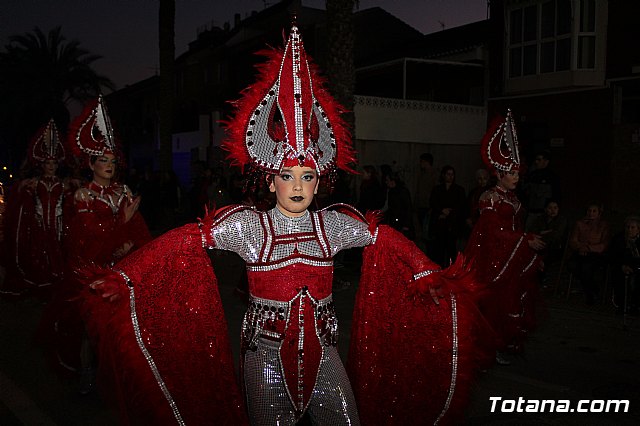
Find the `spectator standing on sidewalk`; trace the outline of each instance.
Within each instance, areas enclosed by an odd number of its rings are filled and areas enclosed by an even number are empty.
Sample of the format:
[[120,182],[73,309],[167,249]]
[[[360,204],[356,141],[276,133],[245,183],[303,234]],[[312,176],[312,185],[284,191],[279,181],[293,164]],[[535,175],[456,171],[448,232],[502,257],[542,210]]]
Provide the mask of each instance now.
[[430,200],[431,212],[429,230],[432,240],[427,248],[433,260],[444,268],[455,261],[457,254],[457,240],[462,237],[466,212],[466,198],[464,188],[455,182],[456,173],[452,165],[447,165],[442,168],[440,175],[440,184],[434,187],[431,193]]
[[551,157],[550,151],[544,150],[537,153],[534,160],[534,167],[526,178],[524,188],[526,199],[526,203],[525,208],[527,209],[526,228],[528,229],[535,219],[543,215],[546,203],[549,199],[561,200],[559,177],[550,167]]
[[433,166],[434,159],[432,154],[428,153],[421,153],[419,161],[419,169],[416,182],[416,192],[415,199],[416,211],[419,229],[417,230],[419,238],[426,240],[428,237],[430,207],[429,202],[430,196],[433,189],[437,183],[438,176],[436,171]]
[[609,256],[611,263],[611,269],[614,292],[614,303],[617,309],[617,313],[637,314],[640,301],[640,217],[635,216],[631,216],[626,218],[624,225],[625,227],[624,231],[613,237],[609,250]]
[[369,211],[383,209],[385,202],[385,191],[380,182],[376,168],[372,165],[364,165],[362,179],[360,186],[359,197],[357,208],[362,214],[366,214]]
[[600,203],[594,202],[588,205],[585,217],[577,221],[570,237],[569,244],[574,253],[573,257],[576,264],[576,275],[582,286],[585,296],[585,300],[588,305],[594,305],[599,290],[594,275],[598,272],[604,273],[604,269],[607,261],[605,254],[610,241],[610,230],[608,222],[602,218],[603,211],[603,207]]

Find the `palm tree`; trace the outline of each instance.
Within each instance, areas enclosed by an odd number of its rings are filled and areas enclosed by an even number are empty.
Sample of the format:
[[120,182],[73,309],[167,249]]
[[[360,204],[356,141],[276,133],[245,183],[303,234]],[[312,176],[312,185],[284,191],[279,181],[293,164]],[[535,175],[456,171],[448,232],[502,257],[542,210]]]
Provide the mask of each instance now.
[[53,117],[63,131],[68,126],[70,115],[68,107],[72,101],[83,102],[96,96],[102,87],[114,90],[114,85],[108,78],[98,74],[92,67],[93,63],[102,57],[91,53],[80,46],[80,42],[76,40],[67,41],[62,34],[61,27],[54,28],[46,34],[36,26],[33,32],[9,37],[9,42],[0,53],[0,141],[7,151],[11,162],[15,164],[24,156],[27,141],[37,129]]
[[172,145],[174,84],[174,67],[175,45],[174,37],[175,13],[175,0],[161,0],[159,12],[159,47],[160,69],[159,114],[159,132],[160,142],[159,165],[160,170],[167,172],[172,170]]

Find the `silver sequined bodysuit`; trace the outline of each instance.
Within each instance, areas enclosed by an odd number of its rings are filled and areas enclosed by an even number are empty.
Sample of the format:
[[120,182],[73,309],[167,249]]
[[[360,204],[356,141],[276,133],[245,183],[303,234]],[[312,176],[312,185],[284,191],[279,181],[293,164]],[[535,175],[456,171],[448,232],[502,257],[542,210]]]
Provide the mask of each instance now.
[[301,217],[291,218],[284,215],[276,208],[266,212],[261,212],[238,205],[225,211],[214,222],[205,242],[211,247],[237,252],[247,263],[250,296],[249,307],[243,322],[243,373],[250,420],[253,425],[294,425],[307,410],[316,425],[358,425],[359,421],[352,390],[336,349],[338,330],[332,299],[333,256],[341,250],[371,244],[374,240],[366,223],[334,210],[308,211]]

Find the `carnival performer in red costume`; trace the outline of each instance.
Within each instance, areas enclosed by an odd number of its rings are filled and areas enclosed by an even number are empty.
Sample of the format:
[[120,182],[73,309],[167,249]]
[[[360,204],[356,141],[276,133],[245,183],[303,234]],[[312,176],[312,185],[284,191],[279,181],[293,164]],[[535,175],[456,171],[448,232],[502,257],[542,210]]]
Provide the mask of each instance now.
[[92,171],[92,180],[76,191],[74,197],[73,219],[70,223],[66,240],[68,261],[75,267],[78,263],[87,262],[102,266],[110,266],[123,258],[129,253],[150,241],[151,237],[143,218],[138,212],[140,198],[133,196],[129,187],[116,181],[117,173],[122,166],[123,157],[117,146],[116,139],[103,98],[101,96],[85,108],[71,125],[69,147],[74,156],[81,158]]
[[9,261],[8,274],[1,292],[18,296],[29,290],[49,287],[61,281],[63,274],[63,260],[60,246],[63,227],[63,205],[70,194],[63,182],[56,174],[60,163],[66,156],[55,122],[51,120],[41,128],[29,144],[27,159],[31,166],[40,169],[41,173],[38,177],[30,178],[20,182],[16,192],[9,198],[5,237],[8,244]]
[[[519,156],[517,134],[511,111],[509,110],[505,118],[500,117],[492,123],[481,143],[482,158],[487,167],[497,176],[498,182],[496,186],[484,192],[479,199],[480,216],[472,232],[465,251],[465,257],[473,264],[479,280],[485,287],[480,303],[480,309],[494,330],[496,343],[500,351],[519,348],[527,332],[531,330],[535,322],[534,313],[537,283],[537,272],[540,266],[541,259],[537,252],[544,248],[544,243],[538,235],[524,232],[523,225],[523,213],[520,202],[514,192],[519,180],[520,160]],[[496,360],[500,364],[509,363],[499,352]]]
[[76,190],[67,210],[68,222],[63,246],[65,251],[67,274],[64,284],[49,309],[45,324],[53,326],[61,336],[66,336],[65,343],[59,342],[57,356],[61,363],[73,367],[80,365],[82,377],[80,393],[87,393],[92,385],[92,367],[93,359],[89,337],[95,346],[102,327],[106,326],[112,314],[112,310],[93,294],[78,279],[78,274],[84,274],[96,267],[109,267],[152,239],[141,215],[137,211],[141,199],[133,196],[128,187],[117,182],[116,178],[122,159],[104,102],[101,96],[89,104],[70,126],[68,150],[92,171],[92,180]]
[[[128,396],[126,408],[132,422],[148,424],[216,424],[295,425],[307,412],[314,425],[452,423],[462,414],[471,377],[481,355],[475,340],[476,311],[466,294],[459,294],[456,285],[471,286],[472,275],[457,264],[443,271],[400,233],[386,226],[378,226],[376,215],[366,218],[350,205],[336,205],[317,211],[308,210],[322,176],[330,177],[337,169],[350,170],[355,157],[339,108],[329,95],[306,54],[297,27],[293,26],[284,51],[269,51],[257,83],[246,90],[227,126],[226,148],[235,164],[249,167],[268,180],[270,190],[276,194],[276,207],[265,212],[241,205],[225,207],[206,217],[202,222],[172,230],[119,263],[90,286],[119,309],[101,341],[119,343],[100,346],[117,362],[122,394]],[[206,248],[235,251],[247,262],[249,305],[243,321],[241,373],[244,401],[236,384],[222,306]],[[366,246],[361,282],[355,308],[348,376],[336,350],[338,327],[332,296],[333,258],[341,249]]]

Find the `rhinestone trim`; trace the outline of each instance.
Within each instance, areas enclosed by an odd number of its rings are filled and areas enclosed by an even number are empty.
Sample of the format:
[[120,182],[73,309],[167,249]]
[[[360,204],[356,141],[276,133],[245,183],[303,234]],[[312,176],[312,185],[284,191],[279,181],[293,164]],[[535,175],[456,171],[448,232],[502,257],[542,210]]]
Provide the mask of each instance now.
[[434,425],[437,425],[449,409],[452,398],[454,394],[457,381],[458,365],[458,328],[457,305],[456,298],[454,294],[450,292],[451,302],[452,326],[452,365],[451,378],[448,395],[443,408],[438,418],[434,421]]
[[137,343],[151,370],[162,392],[165,397],[176,420],[180,426],[184,426],[185,423],[173,398],[157,368],[153,358],[145,346],[141,333],[136,311],[135,296],[135,292],[134,287],[130,279],[121,271],[117,271],[127,282],[127,286],[129,287],[130,303],[130,315]]
[[509,258],[505,263],[503,267],[496,277],[493,280],[493,282],[496,282],[502,275],[508,267],[516,253],[519,247],[524,239],[524,236],[521,236],[511,254]]

